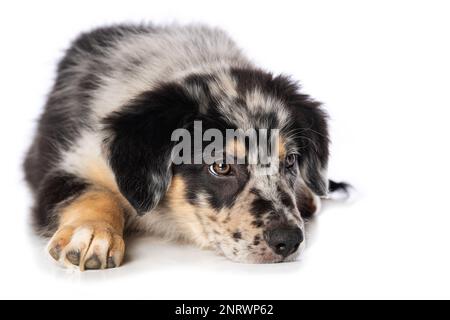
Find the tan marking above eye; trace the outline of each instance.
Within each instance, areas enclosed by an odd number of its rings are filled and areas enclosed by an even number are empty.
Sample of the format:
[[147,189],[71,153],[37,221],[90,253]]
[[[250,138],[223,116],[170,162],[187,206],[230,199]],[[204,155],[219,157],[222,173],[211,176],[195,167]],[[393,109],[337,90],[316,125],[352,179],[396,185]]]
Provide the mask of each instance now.
[[246,150],[245,143],[236,139],[233,140],[227,143],[226,151],[228,155],[235,157],[239,159],[245,159],[246,154]]
[[278,140],[278,147],[279,155],[280,159],[284,159],[286,156],[286,142],[284,138],[280,136]]

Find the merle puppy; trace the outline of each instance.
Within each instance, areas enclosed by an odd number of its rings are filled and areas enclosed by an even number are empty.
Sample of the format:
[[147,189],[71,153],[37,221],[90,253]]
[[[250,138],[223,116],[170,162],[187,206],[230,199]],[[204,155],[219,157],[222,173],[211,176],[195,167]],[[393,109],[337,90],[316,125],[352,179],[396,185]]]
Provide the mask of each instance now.
[[[256,263],[291,261],[299,255],[304,246],[304,219],[318,211],[320,198],[327,195],[329,184],[326,174],[329,142],[326,115],[318,103],[299,91],[298,85],[285,76],[275,76],[256,67],[223,31],[202,26],[166,27],[121,25],[98,29],[82,35],[75,41],[58,66],[57,78],[39,123],[36,135],[25,161],[26,178],[35,195],[34,218],[40,234],[51,237],[48,248],[50,255],[63,265],[77,265],[81,270],[118,267],[122,263],[125,247],[123,236],[126,231],[145,231],[173,240],[189,241],[201,247],[212,248],[234,261]],[[205,128],[214,128],[223,132],[227,129],[279,129],[278,170],[271,174],[263,174],[266,167],[258,164],[231,164],[220,162],[209,164],[173,164],[172,153],[175,143],[170,137],[177,128],[191,129],[195,120],[202,121]],[[246,156],[246,148],[234,140],[223,146],[226,154],[232,146],[242,158]]]

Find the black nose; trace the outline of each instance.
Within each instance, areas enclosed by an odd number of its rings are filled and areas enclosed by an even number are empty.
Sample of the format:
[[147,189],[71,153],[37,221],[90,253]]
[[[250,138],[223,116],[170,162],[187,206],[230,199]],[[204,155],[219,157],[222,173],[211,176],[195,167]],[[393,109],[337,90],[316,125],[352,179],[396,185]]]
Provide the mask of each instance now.
[[277,227],[266,231],[264,235],[266,241],[275,253],[286,257],[295,252],[303,241],[304,239],[302,230],[297,227]]

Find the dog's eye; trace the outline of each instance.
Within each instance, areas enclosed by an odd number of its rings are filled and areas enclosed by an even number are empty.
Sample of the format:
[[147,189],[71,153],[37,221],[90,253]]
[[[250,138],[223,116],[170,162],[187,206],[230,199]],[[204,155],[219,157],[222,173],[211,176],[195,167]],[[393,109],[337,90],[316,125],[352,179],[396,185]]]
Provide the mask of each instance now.
[[285,163],[286,168],[292,168],[295,164],[297,159],[297,155],[295,154],[290,154],[286,156]]
[[209,167],[209,171],[214,175],[219,176],[225,176],[230,174],[231,170],[231,166],[228,164],[217,163],[215,164],[214,164]]

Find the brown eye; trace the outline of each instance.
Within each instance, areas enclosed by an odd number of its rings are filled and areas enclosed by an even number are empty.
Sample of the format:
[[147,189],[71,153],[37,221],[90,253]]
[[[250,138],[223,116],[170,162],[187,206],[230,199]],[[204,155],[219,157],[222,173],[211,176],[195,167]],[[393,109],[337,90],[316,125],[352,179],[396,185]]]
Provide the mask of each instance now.
[[285,163],[286,168],[292,168],[295,164],[297,159],[297,155],[295,154],[290,154],[286,156]]
[[217,176],[223,176],[228,175],[231,171],[231,166],[228,164],[217,163],[215,164],[214,164],[209,167],[209,171],[213,174]]

